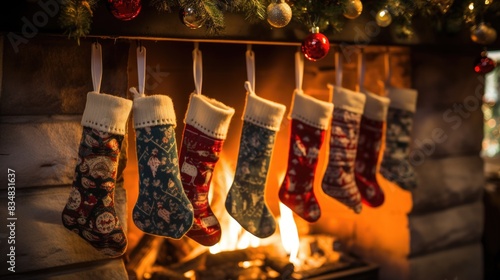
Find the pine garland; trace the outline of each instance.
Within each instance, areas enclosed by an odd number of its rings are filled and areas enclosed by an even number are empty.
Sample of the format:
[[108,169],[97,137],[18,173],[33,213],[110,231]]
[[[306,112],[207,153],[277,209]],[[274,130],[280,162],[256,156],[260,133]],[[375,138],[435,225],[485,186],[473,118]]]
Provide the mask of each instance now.
[[98,0],[61,0],[61,11],[60,15],[59,20],[61,26],[65,31],[69,38],[77,39],[78,44],[80,44],[80,38],[85,36],[90,33],[92,21],[93,11]]
[[[399,26],[403,30],[410,30],[414,17],[418,16],[427,18],[432,21],[434,26],[439,26],[448,19],[455,19],[455,25],[463,27],[464,23],[470,27],[484,20],[492,21],[500,17],[500,1],[491,0],[487,3],[483,0],[455,0],[451,5],[449,11],[443,14],[442,5],[439,0],[385,0],[383,1],[363,1],[363,10],[376,11],[386,9],[391,13],[393,23]],[[265,20],[266,16],[266,9],[269,4],[281,0],[149,0],[149,5],[153,7],[160,12],[176,13],[180,9],[192,8],[209,34],[214,35],[221,34],[225,27],[224,13],[240,13],[244,15],[247,22],[253,22]],[[317,27],[324,33],[341,31],[345,22],[349,20],[343,15],[351,0],[286,0],[291,7],[293,15],[292,19],[306,28]],[[59,19],[60,25],[68,36],[78,40],[90,33],[92,21],[93,11],[100,0],[60,0],[62,5]],[[468,9],[473,2],[474,10]]]

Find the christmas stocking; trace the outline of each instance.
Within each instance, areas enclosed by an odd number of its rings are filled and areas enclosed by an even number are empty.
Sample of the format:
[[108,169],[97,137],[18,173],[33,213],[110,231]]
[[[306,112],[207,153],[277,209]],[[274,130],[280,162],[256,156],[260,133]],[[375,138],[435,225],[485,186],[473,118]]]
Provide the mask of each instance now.
[[240,223],[243,228],[257,237],[264,238],[269,236],[274,233],[276,226],[275,220],[264,199],[264,193],[268,170],[275,141],[276,134],[279,129],[286,107],[283,105],[261,98],[251,91],[247,95],[245,111],[243,117],[244,121],[242,131],[236,171],[234,181],[228,193],[225,203],[226,210],[234,219]]
[[397,184],[402,188],[406,190],[412,190],[416,188],[417,184],[417,177],[409,161],[410,144],[411,140],[411,134],[413,123],[413,117],[416,110],[417,95],[417,91],[410,89],[401,89],[393,88],[388,91],[390,103],[387,120],[387,128],[385,145],[385,149],[381,165],[380,172],[385,178]]
[[379,169],[382,142],[384,139],[383,134],[384,126],[387,116],[387,111],[390,100],[386,97],[378,96],[372,93],[367,92],[364,111],[361,120],[359,137],[355,165],[355,172],[356,184],[360,193],[362,198],[362,202],[372,207],[380,206],[384,201],[384,193],[376,179],[376,175]]
[[306,221],[311,222],[317,221],[321,215],[320,208],[313,190],[314,180],[318,158],[318,154],[325,137],[325,132],[328,126],[333,110],[333,104],[328,102],[318,100],[304,94],[297,90],[294,95],[293,107],[291,113],[291,133],[287,169],[286,174],[279,191],[279,197],[281,202]]
[[134,99],[134,125],[136,133],[136,146],[139,169],[140,183],[139,195],[133,211],[133,220],[136,226],[146,233],[179,239],[191,228],[193,221],[193,208],[184,191],[181,183],[175,134],[176,118],[172,101],[170,97],[164,95],[140,96]]
[[356,213],[360,213],[362,209],[360,194],[356,185],[354,169],[361,118],[364,108],[366,98],[364,94],[339,87],[334,91],[333,102],[335,106],[331,126],[330,151],[329,156],[328,165],[322,181],[322,188],[325,193],[339,201],[355,211]]
[[194,209],[194,222],[192,228],[188,231],[186,235],[197,242],[205,246],[211,246],[219,242],[221,235],[221,230],[220,225],[209,205],[208,198],[208,194],[213,171],[217,162],[225,140],[231,119],[234,114],[234,109],[227,106],[222,103],[199,94],[192,94],[186,115],[183,136],[180,153],[179,163],[181,170],[181,178],[185,193],[192,204]]
[[114,194],[118,161],[122,143],[126,130],[127,119],[131,109],[132,101],[105,94],[90,92],[87,96],[87,102],[82,118],[83,132],[79,148],[78,157],[73,184],[68,201],[62,213],[62,222],[65,227],[81,236],[86,241],[104,254],[112,256],[120,256],[125,252],[127,245],[127,239],[114,209]]

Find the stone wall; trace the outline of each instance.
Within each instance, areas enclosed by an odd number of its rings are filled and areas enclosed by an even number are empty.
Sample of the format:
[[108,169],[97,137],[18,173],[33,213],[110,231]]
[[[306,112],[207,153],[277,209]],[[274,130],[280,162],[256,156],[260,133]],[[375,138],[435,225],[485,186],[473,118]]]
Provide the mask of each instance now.
[[[469,53],[451,52],[447,53],[417,49],[412,52],[413,70],[413,85],[419,92],[417,112],[415,118],[412,153],[420,181],[417,189],[412,192],[413,207],[409,217],[410,241],[410,255],[409,259],[410,279],[483,279],[483,258],[481,242],[484,220],[482,197],[484,188],[483,161],[480,157],[481,145],[483,134],[483,117],[481,108],[484,85],[484,78],[474,73],[472,68],[474,57]],[[443,137],[433,139],[432,135],[438,131]]]
[[[82,40],[80,45],[63,37],[36,37],[27,44],[22,46],[16,54],[6,40],[0,58],[4,65],[0,69],[1,78],[0,115],[0,189],[0,219],[5,222],[7,218],[7,181],[7,168],[14,169],[16,174],[15,211],[16,222],[15,233],[15,274],[7,270],[6,253],[11,245],[6,242],[10,234],[3,225],[0,231],[0,259],[1,265],[0,278],[5,279],[98,279],[127,279],[123,258],[108,258],[97,251],[85,241],[62,226],[61,213],[68,198],[77,159],[78,148],[82,132],[81,118],[85,105],[86,95],[92,88],[90,65],[90,41]],[[108,41],[103,44],[103,77],[102,92],[126,97],[128,90],[127,70],[129,43]],[[115,197],[115,204],[121,222],[126,230],[126,195],[123,185],[122,171],[126,163],[127,146],[125,141],[121,158]]]

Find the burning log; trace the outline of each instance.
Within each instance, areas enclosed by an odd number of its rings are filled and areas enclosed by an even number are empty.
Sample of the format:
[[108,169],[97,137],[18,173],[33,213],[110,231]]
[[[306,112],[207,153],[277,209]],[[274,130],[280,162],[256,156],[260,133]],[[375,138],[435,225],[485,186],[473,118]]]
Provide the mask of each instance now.
[[291,276],[294,271],[294,264],[290,263],[287,257],[274,257],[270,256],[265,259],[264,264],[265,265],[279,273],[282,279],[287,279]]

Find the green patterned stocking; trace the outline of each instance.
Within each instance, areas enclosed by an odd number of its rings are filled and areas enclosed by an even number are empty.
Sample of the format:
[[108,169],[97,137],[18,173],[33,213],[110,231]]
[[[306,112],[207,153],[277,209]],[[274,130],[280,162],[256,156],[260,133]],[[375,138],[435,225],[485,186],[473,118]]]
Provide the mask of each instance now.
[[279,129],[286,108],[285,106],[259,97],[252,92],[247,94],[247,102],[243,118],[244,122],[241,137],[236,173],[234,181],[229,191],[225,204],[227,211],[234,219],[240,223],[243,228],[257,237],[264,238],[269,236],[274,233],[276,226],[274,218],[267,206],[264,199],[264,192],[272,151],[274,146],[276,133]]
[[180,176],[175,131],[176,120],[172,100],[166,95],[154,95],[146,97],[138,97],[134,99],[134,125],[136,133],[136,142],[140,181],[139,197],[133,210],[133,220],[136,226],[146,233],[179,239],[189,230],[193,222],[193,208],[183,189]]

